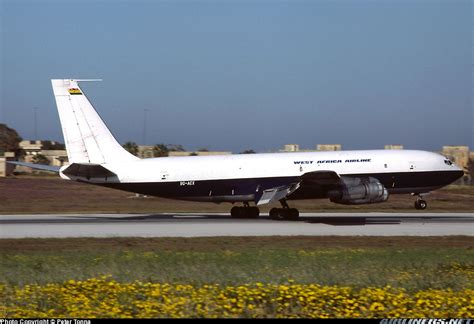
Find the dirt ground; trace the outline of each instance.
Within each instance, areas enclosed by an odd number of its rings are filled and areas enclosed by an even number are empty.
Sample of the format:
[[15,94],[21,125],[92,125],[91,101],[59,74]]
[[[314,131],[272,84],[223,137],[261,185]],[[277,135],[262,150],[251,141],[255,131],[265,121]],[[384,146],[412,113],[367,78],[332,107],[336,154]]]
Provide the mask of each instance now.
[[306,250],[326,248],[422,248],[461,248],[472,251],[474,247],[474,239],[469,236],[419,237],[371,237],[337,236],[318,237],[298,236],[276,236],[272,237],[230,237],[174,238],[79,238],[57,239],[0,239],[0,253],[6,253],[13,254],[19,252],[23,253],[75,251],[92,251],[113,252],[126,250],[147,251],[168,251],[172,252],[187,251],[229,251],[290,248],[297,250]]
[[[0,178],[0,214],[55,213],[146,213],[169,212],[228,212],[232,206],[228,203],[217,204],[180,201],[154,197],[138,197],[132,193],[69,181],[63,180],[57,177],[33,176],[15,176],[17,177]],[[392,195],[386,203],[366,205],[350,206],[334,204],[325,199],[315,200],[289,201],[290,206],[297,208],[302,212],[322,212],[326,211],[343,212],[379,211],[392,212],[423,212],[414,210],[413,204],[416,199],[409,195]],[[427,196],[428,205],[427,212],[474,212],[474,187],[464,186],[449,186],[444,189],[436,191]],[[265,205],[261,207],[261,212],[267,212],[272,206]]]

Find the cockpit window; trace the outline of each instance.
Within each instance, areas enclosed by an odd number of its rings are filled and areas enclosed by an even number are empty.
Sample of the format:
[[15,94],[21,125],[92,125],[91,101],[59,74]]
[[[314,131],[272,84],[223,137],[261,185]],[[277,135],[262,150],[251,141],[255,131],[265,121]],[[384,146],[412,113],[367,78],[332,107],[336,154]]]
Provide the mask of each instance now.
[[447,159],[443,161],[445,162],[444,163],[448,165],[452,165],[454,163]]

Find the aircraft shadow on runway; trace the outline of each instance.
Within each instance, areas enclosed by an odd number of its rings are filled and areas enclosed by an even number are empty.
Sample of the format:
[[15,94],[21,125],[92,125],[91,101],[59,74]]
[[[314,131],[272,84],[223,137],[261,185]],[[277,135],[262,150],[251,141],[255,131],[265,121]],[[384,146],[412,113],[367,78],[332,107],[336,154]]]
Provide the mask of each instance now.
[[[279,220],[273,220],[276,222],[304,222],[310,224],[323,224],[335,226],[350,226],[373,225],[397,225],[403,222],[419,223],[436,222],[461,222],[472,223],[474,219],[467,217],[427,216],[412,217],[396,216],[348,216],[301,216],[297,221]],[[165,214],[156,214],[129,216],[120,217],[114,216],[68,216],[70,223],[72,219],[76,219],[71,222],[151,222],[168,221],[181,222],[192,221],[196,222],[209,220],[231,221],[229,220],[244,222],[273,221],[266,215],[262,215],[257,219],[234,219],[227,215],[199,214],[179,214],[167,213]]]
[[[359,216],[335,217],[306,217],[302,216],[296,221],[290,221],[293,222],[304,222],[312,224],[324,224],[336,226],[361,225],[377,225],[400,224],[401,220],[398,218],[364,217]],[[120,221],[149,221],[170,220],[181,221],[218,220],[226,221],[229,220],[233,220],[230,216],[224,215],[197,215],[165,214],[152,214],[148,215],[142,215],[122,217],[106,217],[102,216],[98,217],[87,217],[90,219]],[[267,216],[262,216],[257,219],[237,219],[240,221],[245,221],[272,220]],[[274,220],[278,223],[283,221]]]
[[349,226],[372,225],[396,225],[401,223],[400,219],[390,218],[363,217],[352,217],[301,217],[300,220],[308,223],[315,224],[323,224],[337,226]]
[[421,214],[417,216],[393,215],[388,216],[376,215],[364,216],[347,214],[342,216],[312,216],[302,215],[297,221],[281,220],[271,220],[268,215],[264,214],[257,219],[235,219],[228,215],[223,214],[173,213],[158,213],[145,215],[143,214],[120,216],[120,214],[114,215],[71,215],[66,217],[42,219],[34,217],[34,218],[22,219],[24,218],[0,220],[0,224],[22,224],[71,223],[79,224],[96,223],[172,223],[176,224],[189,222],[200,223],[211,223],[209,222],[224,223],[228,222],[237,223],[253,223],[268,222],[291,223],[324,224],[334,226],[354,226],[377,225],[397,225],[403,223],[421,224],[428,223],[448,224],[457,223],[463,223],[467,226],[474,226],[474,218],[471,216],[460,216],[447,214],[436,216],[425,216]]

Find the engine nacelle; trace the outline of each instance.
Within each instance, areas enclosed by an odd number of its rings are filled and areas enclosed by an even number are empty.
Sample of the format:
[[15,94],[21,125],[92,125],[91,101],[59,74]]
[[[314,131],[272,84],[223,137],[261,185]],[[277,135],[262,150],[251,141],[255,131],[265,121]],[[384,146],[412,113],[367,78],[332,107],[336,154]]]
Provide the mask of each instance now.
[[367,178],[359,178],[342,177],[343,186],[339,189],[330,191],[328,195],[331,201],[335,203],[350,205],[365,204],[377,203],[387,201],[389,194],[386,188],[376,179],[371,177]]

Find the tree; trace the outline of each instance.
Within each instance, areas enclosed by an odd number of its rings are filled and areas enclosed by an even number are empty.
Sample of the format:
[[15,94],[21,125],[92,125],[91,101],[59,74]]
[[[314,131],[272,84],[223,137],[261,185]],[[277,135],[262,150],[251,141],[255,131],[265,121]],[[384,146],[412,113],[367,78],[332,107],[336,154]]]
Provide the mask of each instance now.
[[50,162],[46,156],[42,154],[37,154],[33,157],[32,162],[35,164],[49,165],[50,163]]
[[173,144],[170,144],[166,145],[166,146],[169,152],[176,151],[180,152],[184,152],[185,150],[182,145]]
[[206,148],[200,148],[196,151],[201,152],[208,152],[210,151]]
[[139,150],[138,145],[134,142],[129,142],[131,141],[127,142],[123,145],[123,148],[133,155],[138,156],[138,152]]
[[198,153],[194,152],[193,152],[188,155],[190,156],[198,156]]
[[0,154],[7,152],[14,152],[17,157],[23,155],[23,151],[20,149],[19,144],[22,140],[22,139],[14,129],[10,128],[5,124],[0,124]]
[[245,150],[239,153],[240,154],[253,154],[257,153],[253,150],[251,149],[249,150]]
[[165,144],[161,143],[160,144],[156,144],[153,148],[153,156],[156,157],[165,157],[169,155],[169,150],[167,146]]

